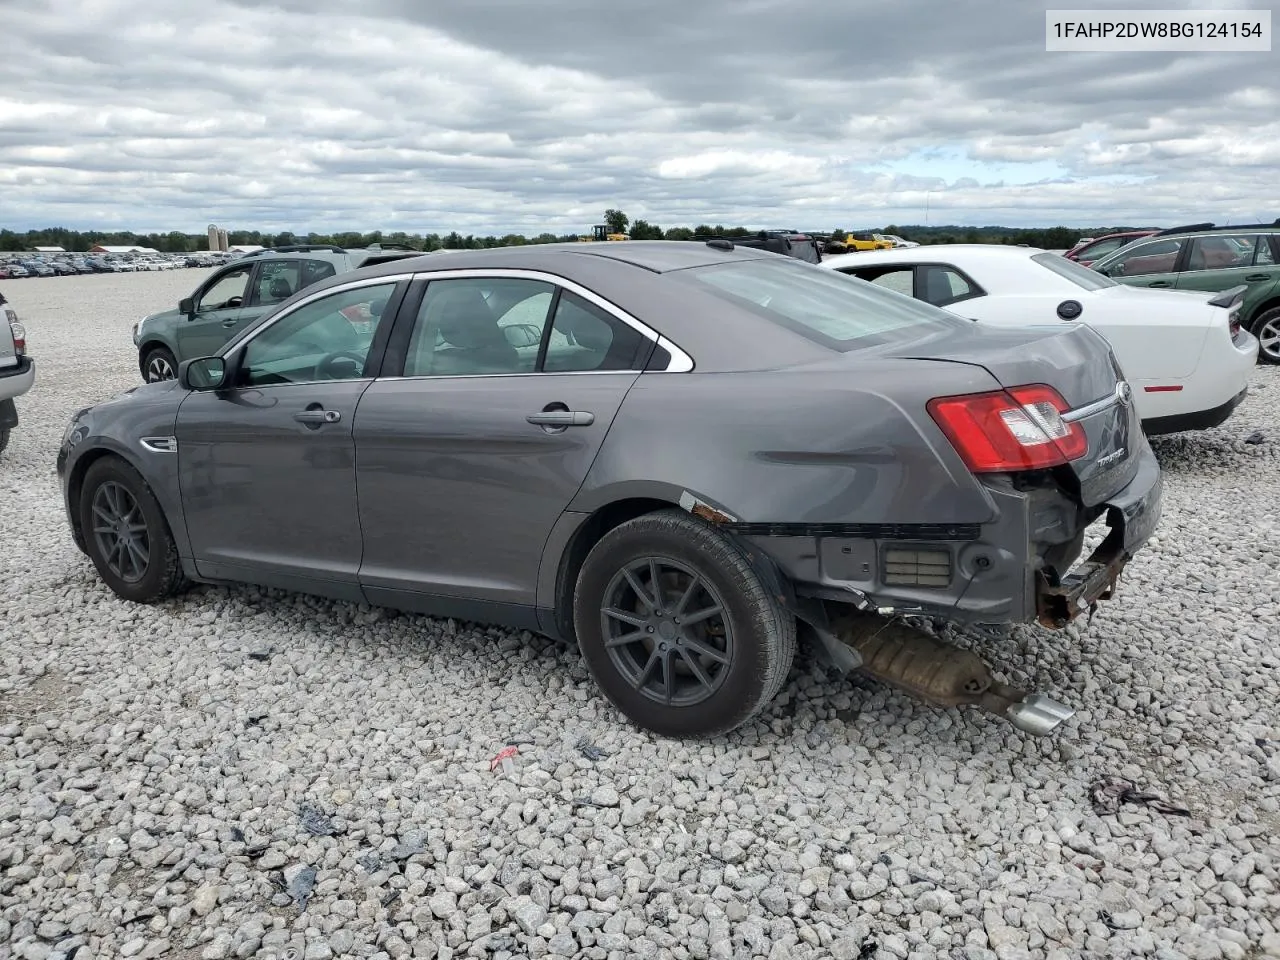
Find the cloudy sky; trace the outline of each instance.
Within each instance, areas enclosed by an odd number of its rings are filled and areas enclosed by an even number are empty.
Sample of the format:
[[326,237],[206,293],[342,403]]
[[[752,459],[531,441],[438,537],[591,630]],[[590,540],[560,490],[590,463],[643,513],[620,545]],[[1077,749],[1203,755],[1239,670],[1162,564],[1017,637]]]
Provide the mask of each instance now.
[[[635,0],[68,0],[0,0],[0,226],[18,229],[47,226],[201,231],[209,221],[240,229],[583,232],[611,205],[666,227],[704,222],[818,229],[922,222],[1042,226],[1270,220],[1280,213],[1280,53],[1046,53],[1044,9],[1074,6],[1010,0]],[[1258,0],[1200,2],[1197,7],[1261,8]],[[1129,1],[1129,8],[1184,6]]]

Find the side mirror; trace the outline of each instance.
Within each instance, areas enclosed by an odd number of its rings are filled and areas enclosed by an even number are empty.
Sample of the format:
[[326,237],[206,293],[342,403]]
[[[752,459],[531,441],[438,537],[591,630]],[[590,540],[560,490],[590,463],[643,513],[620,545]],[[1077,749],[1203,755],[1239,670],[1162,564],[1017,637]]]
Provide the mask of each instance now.
[[204,357],[180,362],[178,373],[178,380],[181,387],[187,390],[202,391],[215,390],[223,387],[227,378],[227,364],[222,357]]
[[178,308],[179,312],[189,317],[195,314],[194,300],[190,296],[179,301]]

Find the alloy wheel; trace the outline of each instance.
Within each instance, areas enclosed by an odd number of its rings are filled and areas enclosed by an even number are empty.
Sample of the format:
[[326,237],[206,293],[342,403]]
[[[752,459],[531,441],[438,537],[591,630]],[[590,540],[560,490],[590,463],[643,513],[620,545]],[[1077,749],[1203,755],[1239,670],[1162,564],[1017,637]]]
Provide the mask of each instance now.
[[651,700],[670,706],[693,706],[712,696],[722,686],[733,662],[734,640],[724,602],[708,579],[690,567],[669,557],[640,557],[629,562],[613,576],[604,593],[601,622],[604,645],[615,668],[635,690]]
[[124,485],[115,481],[106,481],[95,490],[92,501],[93,533],[97,547],[104,561],[113,574],[128,583],[137,583],[146,575],[149,561],[150,543],[146,521],[135,497]]
[[1256,334],[1260,350],[1264,353],[1274,362],[1280,362],[1280,312],[1259,327]]
[[174,379],[176,374],[169,360],[163,354],[155,354],[148,361],[146,369],[146,376],[147,382],[157,382]]

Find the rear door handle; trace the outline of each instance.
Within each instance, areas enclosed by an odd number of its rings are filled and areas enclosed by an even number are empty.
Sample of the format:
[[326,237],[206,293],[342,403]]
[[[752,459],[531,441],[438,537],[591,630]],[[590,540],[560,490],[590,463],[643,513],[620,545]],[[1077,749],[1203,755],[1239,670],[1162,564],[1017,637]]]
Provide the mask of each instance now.
[[1260,274],[1256,274],[1247,276],[1243,279],[1247,282],[1261,282],[1270,279],[1268,275]]
[[296,421],[307,424],[322,424],[339,422],[341,418],[340,412],[335,410],[304,410],[295,413],[293,416]]
[[594,423],[594,414],[586,411],[558,411],[545,411],[527,416],[526,420],[531,424],[554,427],[587,426]]
[[228,318],[221,321],[221,325],[228,328],[233,327],[238,323],[238,318]]
[[1173,285],[1170,281],[1155,281],[1147,285],[1154,288],[1157,287],[1168,287]]

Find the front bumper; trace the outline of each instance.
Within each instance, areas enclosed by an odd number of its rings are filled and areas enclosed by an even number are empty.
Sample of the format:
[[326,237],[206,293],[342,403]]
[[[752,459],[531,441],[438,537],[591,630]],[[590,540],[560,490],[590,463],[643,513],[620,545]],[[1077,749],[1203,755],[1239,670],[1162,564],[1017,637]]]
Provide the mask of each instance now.
[[[1058,628],[1112,594],[1120,572],[1156,529],[1161,513],[1163,483],[1159,465],[1146,442],[1142,442],[1137,470],[1128,484],[1093,510],[1084,510],[1057,488],[1020,489],[1008,478],[987,483],[987,491],[996,507],[996,518],[981,524],[779,525],[726,523],[771,561],[791,583],[798,597],[852,604],[864,609],[939,617],[964,623],[1038,622]],[[1065,571],[1080,553],[1086,526],[1103,516],[1111,530],[1097,550],[1073,572]]]

